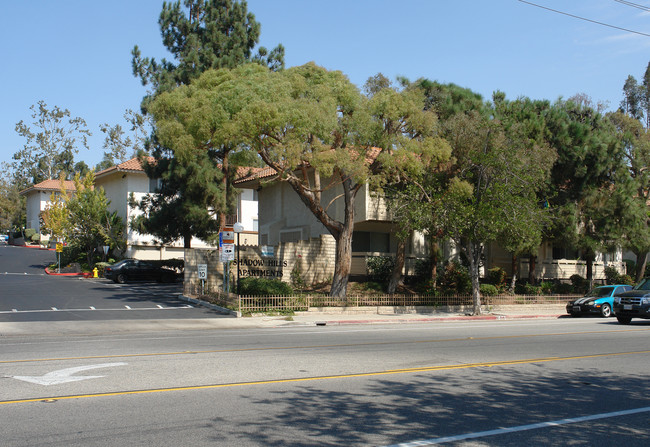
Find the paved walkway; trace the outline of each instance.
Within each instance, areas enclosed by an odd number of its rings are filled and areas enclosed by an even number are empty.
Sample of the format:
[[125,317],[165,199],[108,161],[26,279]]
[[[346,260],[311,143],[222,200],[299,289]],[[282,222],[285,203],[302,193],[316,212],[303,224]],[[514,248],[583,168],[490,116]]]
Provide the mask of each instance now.
[[13,323],[9,322],[0,322],[0,338],[8,336],[32,336],[36,335],[59,336],[80,336],[146,332],[161,332],[181,330],[244,329],[265,328],[285,328],[289,327],[387,324],[416,324],[438,322],[442,324],[447,322],[503,320],[517,320],[569,318],[564,309],[564,305],[522,305],[518,306],[504,306],[500,309],[494,309],[489,313],[477,316],[445,312],[417,313],[338,313],[300,312],[292,316],[259,316],[238,318],[230,315],[220,315],[213,318],[189,319],[166,319],[132,320],[28,322]]

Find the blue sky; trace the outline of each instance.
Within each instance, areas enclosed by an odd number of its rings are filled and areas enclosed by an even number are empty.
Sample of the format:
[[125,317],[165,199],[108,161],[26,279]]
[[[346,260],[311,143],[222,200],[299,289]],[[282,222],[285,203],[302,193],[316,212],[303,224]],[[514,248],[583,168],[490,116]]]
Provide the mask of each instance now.
[[[489,99],[495,90],[504,91],[511,100],[519,96],[553,100],[582,92],[615,108],[620,103],[622,86],[629,74],[641,79],[650,59],[650,37],[607,27],[535,7],[516,0],[248,0],[248,7],[262,25],[260,44],[273,49],[279,42],[285,46],[287,67],[313,61],[327,68],[343,71],[360,88],[369,77],[379,72],[392,79],[399,75],[413,79],[424,77],[469,88]],[[88,151],[82,150],[77,157],[92,166],[102,159],[103,135],[98,128],[101,123],[124,124],[122,116],[127,108],[138,110],[140,101],[146,90],[131,73],[131,49],[138,43],[144,56],[169,57],[162,45],[157,21],[163,0],[115,0],[108,2],[80,0],[37,0],[21,1],[1,0],[4,22],[0,35],[4,48],[0,73],[0,161],[9,161],[25,140],[15,132],[15,124],[21,120],[31,122],[29,107],[42,99],[49,105],[69,109],[72,115],[84,118],[93,134]],[[650,35],[650,13],[613,0],[530,0],[535,4]],[[634,0],[635,4],[650,7],[650,0]]]

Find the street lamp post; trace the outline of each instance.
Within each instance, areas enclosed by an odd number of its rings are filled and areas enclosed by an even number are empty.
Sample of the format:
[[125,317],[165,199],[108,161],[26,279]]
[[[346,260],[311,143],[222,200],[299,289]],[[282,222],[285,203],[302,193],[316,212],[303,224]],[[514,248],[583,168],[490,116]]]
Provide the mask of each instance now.
[[240,234],[244,229],[243,223],[237,222],[233,225],[233,230],[237,235],[236,249],[237,261],[236,265],[237,271],[237,277],[236,292],[238,296],[240,293],[240,238]]

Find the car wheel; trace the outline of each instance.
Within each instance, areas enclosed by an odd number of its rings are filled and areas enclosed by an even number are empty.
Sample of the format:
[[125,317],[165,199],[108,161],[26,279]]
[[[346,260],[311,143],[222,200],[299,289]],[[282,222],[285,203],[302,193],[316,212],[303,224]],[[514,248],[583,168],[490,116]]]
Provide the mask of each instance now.
[[611,316],[612,314],[611,306],[608,304],[603,304],[601,307],[600,312],[601,316],[605,318],[607,318]]
[[116,280],[117,283],[122,284],[126,283],[127,278],[125,274],[122,273],[117,275]]
[[616,318],[620,324],[626,325],[630,324],[632,317],[618,316]]

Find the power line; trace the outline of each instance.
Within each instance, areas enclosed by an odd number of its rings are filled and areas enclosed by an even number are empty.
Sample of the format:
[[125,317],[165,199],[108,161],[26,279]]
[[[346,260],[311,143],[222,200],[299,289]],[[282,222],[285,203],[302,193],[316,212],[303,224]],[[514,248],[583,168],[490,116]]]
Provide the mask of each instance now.
[[636,8],[646,11],[650,11],[650,7],[649,7],[639,4],[623,0],[613,0],[615,1],[622,4]]
[[564,15],[582,20],[593,23],[612,28],[628,32],[645,36],[650,38],[650,34],[645,33],[632,30],[620,27],[597,21],[568,13],[550,8],[527,1],[523,0],[517,0],[520,2],[543,9],[547,10]]

